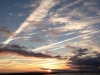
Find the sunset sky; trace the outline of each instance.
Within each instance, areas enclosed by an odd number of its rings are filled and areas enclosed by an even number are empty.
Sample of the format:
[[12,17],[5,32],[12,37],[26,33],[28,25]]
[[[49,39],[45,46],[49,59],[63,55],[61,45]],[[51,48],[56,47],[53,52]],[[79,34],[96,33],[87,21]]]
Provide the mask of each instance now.
[[[79,70],[80,65],[79,64],[79,60],[80,62],[83,70],[91,70],[91,65],[96,67],[96,68],[100,68],[100,60],[98,60],[100,55],[100,0],[0,0],[0,73],[9,72],[18,72],[39,71],[45,71],[42,69],[46,69],[65,70]],[[96,57],[98,65],[96,66],[94,60]]]

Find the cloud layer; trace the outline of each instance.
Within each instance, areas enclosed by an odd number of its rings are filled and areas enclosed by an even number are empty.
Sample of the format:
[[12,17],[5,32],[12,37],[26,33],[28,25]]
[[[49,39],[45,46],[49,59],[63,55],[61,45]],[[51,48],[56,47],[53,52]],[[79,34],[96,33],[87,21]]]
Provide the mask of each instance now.
[[75,55],[69,57],[69,61],[71,62],[67,62],[67,65],[70,65],[72,69],[77,69],[85,71],[98,71],[100,64],[99,64],[100,62],[99,58],[100,60],[100,52],[94,51],[96,52],[89,53],[89,50],[88,49],[84,49],[80,48],[82,49],[78,49],[72,53]]
[[[13,45],[8,45],[3,48],[0,48],[0,54],[5,55],[10,54],[15,55],[19,55],[27,57],[31,57],[42,58],[52,58],[61,59],[61,56],[54,56],[54,57],[50,55],[41,53],[36,53],[32,51],[28,51],[26,47],[18,45],[19,44],[11,44]],[[2,47],[2,43],[0,46]]]

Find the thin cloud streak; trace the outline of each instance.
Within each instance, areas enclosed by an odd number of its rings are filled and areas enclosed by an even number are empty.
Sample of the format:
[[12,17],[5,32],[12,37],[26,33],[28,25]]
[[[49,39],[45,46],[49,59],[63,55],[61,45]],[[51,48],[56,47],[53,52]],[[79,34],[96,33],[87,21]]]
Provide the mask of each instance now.
[[91,34],[95,33],[100,32],[100,30],[96,31],[82,35],[69,39],[59,42],[46,46],[44,46],[37,48],[31,51],[37,51],[43,49],[48,48],[55,45],[65,42],[75,39],[81,37]]
[[32,33],[28,35],[33,35],[39,33],[37,32],[38,33]]
[[[65,48],[65,46],[61,46],[63,47],[58,47],[50,50],[50,51],[54,51],[60,49]],[[91,40],[87,40],[85,42],[81,42],[79,43],[84,43]],[[80,44],[78,43],[74,43],[76,44],[72,44],[75,45]]]
[[30,37],[18,37],[11,40],[15,40],[21,38],[32,38]]
[[65,48],[65,46],[61,46],[63,47],[59,47],[49,50],[52,51],[60,49]]
[[[22,38],[28,39],[26,38],[32,38],[30,37],[16,37],[18,38],[11,39],[11,41],[16,40]],[[6,43],[4,42],[0,43],[2,44]],[[5,46],[6,46],[6,45],[5,44]]]
[[[12,40],[10,41],[15,40],[22,38],[26,38],[24,37],[18,37],[11,39]],[[38,33],[39,32],[35,33],[28,34],[30,35],[34,35]],[[5,42],[0,43],[3,44]],[[30,36],[29,38],[31,38]]]

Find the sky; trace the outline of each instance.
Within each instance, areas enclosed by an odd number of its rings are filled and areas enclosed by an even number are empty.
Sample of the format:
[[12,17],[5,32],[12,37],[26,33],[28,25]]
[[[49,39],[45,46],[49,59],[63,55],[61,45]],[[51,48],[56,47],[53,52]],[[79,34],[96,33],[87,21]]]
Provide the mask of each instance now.
[[[89,71],[87,70],[92,70],[91,67],[94,67],[95,69],[100,68],[100,56],[99,58],[100,52],[100,4],[100,0],[0,0],[0,73],[2,73],[7,72],[5,73],[14,72],[21,72],[46,71],[43,69],[49,69],[47,68],[54,70],[80,70],[80,68],[79,61],[81,64],[81,69],[84,70]],[[95,60],[97,61],[98,65],[95,65]]]

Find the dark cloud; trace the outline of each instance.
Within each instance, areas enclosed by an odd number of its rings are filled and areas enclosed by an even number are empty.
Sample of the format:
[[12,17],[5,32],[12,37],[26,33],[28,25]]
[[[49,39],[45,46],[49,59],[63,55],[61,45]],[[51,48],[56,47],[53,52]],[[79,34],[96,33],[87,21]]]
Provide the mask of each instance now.
[[75,55],[79,56],[86,55],[88,51],[88,49],[83,49],[81,48],[75,51],[72,51],[76,54]]
[[0,53],[4,54],[2,53],[6,54],[4,53],[11,53],[15,55],[21,55],[27,57],[32,57],[45,58],[51,58],[51,56],[40,53],[36,53],[29,51],[17,49],[0,49]]
[[4,27],[0,28],[0,32],[2,35],[2,37],[5,37],[14,36],[14,32],[12,32],[12,31],[7,28],[9,27],[3,26]]
[[66,47],[72,49],[70,48],[75,49],[77,48],[69,45],[66,46]]
[[[11,45],[9,44],[7,45],[3,48],[8,49],[24,49],[24,50],[28,48],[24,46],[20,46],[19,44],[13,44]],[[0,49],[3,45],[5,44],[0,44]]]
[[60,55],[56,55],[58,56],[54,56],[54,58],[62,59]]
[[[3,54],[5,55],[6,53],[6,55],[10,53],[11,54],[15,55],[19,55],[27,57],[31,57],[44,58],[53,58],[51,57],[53,56],[41,53],[37,53],[30,51],[24,49],[28,49],[26,47],[18,45],[19,44],[11,44],[13,45],[8,45],[4,48],[0,48],[0,54],[4,55]],[[61,56],[57,57],[59,56],[57,56],[52,57],[58,59],[62,57]]]
[[50,55],[52,52],[49,50],[42,50],[42,53]]
[[39,37],[35,37],[29,40],[32,42],[43,42],[45,41],[41,38]]
[[88,58],[78,59],[76,58],[75,60],[71,59],[70,65],[71,63],[72,68],[76,69],[87,70],[87,69],[90,70],[96,70],[96,72],[98,68],[99,70],[100,62],[100,57],[98,58],[86,57]]
[[76,52],[77,48],[70,45],[66,45],[68,46],[64,46],[67,48],[71,51],[75,50]]
[[[92,55],[87,56],[85,55],[88,55],[88,51],[90,50],[87,49],[78,49],[78,51],[77,49],[75,53],[74,51],[74,56],[72,56],[68,59],[71,61],[66,64],[71,65],[72,68],[76,69],[89,70],[94,70],[92,69],[97,70],[99,68],[100,64],[100,53],[98,52],[92,52],[96,55],[94,56],[90,56]],[[84,54],[85,57],[83,57]]]
[[24,46],[20,46],[19,44],[14,44],[10,45],[12,48],[23,49],[28,49]]
[[30,48],[35,49],[35,47],[31,46],[30,47]]

